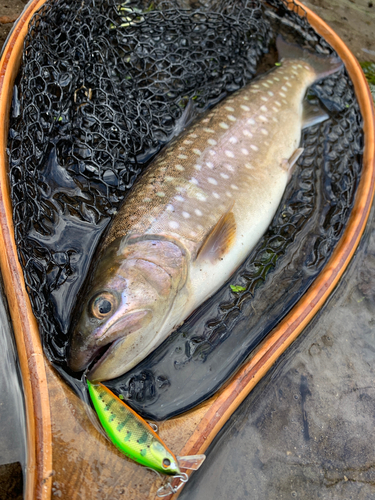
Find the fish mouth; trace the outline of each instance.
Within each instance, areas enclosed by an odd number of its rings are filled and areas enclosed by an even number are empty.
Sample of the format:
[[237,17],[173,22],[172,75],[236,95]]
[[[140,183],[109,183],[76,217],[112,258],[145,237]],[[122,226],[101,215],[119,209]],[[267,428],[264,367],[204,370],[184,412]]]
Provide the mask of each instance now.
[[87,368],[86,373],[86,377],[91,381],[95,382],[95,378],[93,381],[90,376],[101,364],[102,364],[116,347],[126,336],[125,335],[99,348],[94,358],[90,363]]
[[152,312],[149,310],[137,310],[120,317],[109,325],[104,331],[102,330],[99,338],[91,337],[91,341],[80,341],[80,336],[76,337],[77,341],[73,344],[69,362],[68,363],[71,369],[76,372],[83,371],[88,376],[89,380],[96,381],[89,376],[112,355],[120,343],[127,337],[143,328],[149,324],[152,318]]

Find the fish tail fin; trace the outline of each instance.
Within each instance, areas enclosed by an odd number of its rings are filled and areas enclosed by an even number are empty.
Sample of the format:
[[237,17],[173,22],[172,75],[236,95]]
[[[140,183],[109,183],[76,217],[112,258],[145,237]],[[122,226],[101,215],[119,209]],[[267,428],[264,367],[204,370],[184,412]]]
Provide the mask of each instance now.
[[276,39],[276,44],[279,55],[279,60],[288,59],[293,59],[302,61],[308,64],[315,72],[315,82],[330,75],[340,70],[343,66],[342,61],[337,57],[320,55],[313,53],[306,49],[304,49],[299,46],[292,44],[286,42],[280,34]]

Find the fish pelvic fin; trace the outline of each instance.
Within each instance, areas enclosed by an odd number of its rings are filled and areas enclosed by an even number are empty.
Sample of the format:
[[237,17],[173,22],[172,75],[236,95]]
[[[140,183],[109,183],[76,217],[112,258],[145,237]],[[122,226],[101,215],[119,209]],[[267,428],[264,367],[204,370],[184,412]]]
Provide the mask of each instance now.
[[234,243],[236,234],[236,223],[234,215],[232,211],[233,205],[232,205],[228,212],[223,215],[207,235],[197,254],[197,260],[205,260],[207,259],[213,262],[221,258],[228,253]]
[[277,35],[276,44],[279,55],[279,59],[280,61],[288,59],[300,60],[308,64],[312,68],[315,73],[315,82],[320,80],[336,72],[340,71],[343,66],[343,62],[338,57],[318,55],[306,49],[304,49],[297,45],[291,44],[285,41],[281,35]]

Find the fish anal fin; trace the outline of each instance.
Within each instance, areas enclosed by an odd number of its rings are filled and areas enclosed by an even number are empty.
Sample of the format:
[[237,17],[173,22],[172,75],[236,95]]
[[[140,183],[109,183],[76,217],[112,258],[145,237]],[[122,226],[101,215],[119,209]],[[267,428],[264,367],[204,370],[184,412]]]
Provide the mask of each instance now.
[[304,129],[316,125],[328,119],[329,115],[319,106],[310,104],[306,99],[303,103],[302,125],[302,129]]
[[304,150],[304,148],[299,148],[294,151],[294,152],[290,158],[282,160],[282,165],[281,163],[282,168],[288,172],[289,178],[291,177],[295,168],[297,162]]
[[221,258],[228,253],[234,243],[236,234],[236,224],[234,215],[231,208],[229,211],[222,216],[206,237],[197,254],[197,260],[203,260],[207,259],[213,262]]

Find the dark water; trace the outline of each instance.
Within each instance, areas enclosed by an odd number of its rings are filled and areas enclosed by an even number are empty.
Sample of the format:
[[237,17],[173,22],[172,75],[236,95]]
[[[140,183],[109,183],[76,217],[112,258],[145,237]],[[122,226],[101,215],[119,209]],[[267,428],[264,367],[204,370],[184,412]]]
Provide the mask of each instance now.
[[349,268],[325,307],[258,385],[234,414],[209,449],[206,462],[190,481],[181,495],[181,500],[218,500],[230,498],[234,500],[279,500],[283,499],[368,500],[375,498],[375,437],[374,433],[375,419],[375,219],[373,210],[366,232]]
[[16,351],[6,303],[4,299],[2,281],[0,276],[0,385],[1,389],[0,414],[1,431],[0,436],[0,500],[12,500],[22,498],[22,474],[26,464],[26,441],[25,418],[22,384],[20,377]]

